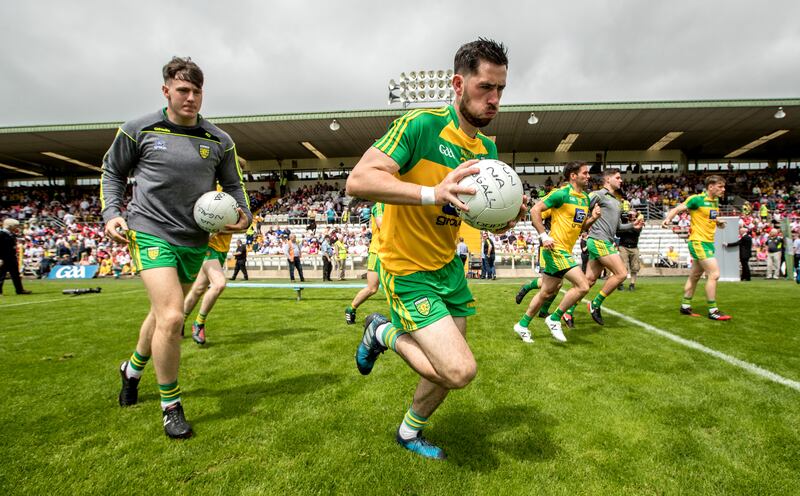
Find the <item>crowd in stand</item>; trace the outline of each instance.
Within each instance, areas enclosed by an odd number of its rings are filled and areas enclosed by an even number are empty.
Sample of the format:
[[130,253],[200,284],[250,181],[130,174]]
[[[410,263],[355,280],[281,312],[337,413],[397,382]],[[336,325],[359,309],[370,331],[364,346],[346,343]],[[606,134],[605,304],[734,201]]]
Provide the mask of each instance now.
[[[99,193],[95,186],[68,188],[0,188],[0,219],[11,218],[19,220],[23,227],[22,234],[23,252],[26,264],[44,273],[55,263],[92,265],[99,264],[101,275],[121,276],[132,273],[130,257],[125,246],[114,244],[104,238]],[[282,255],[284,239],[289,233],[263,221],[273,214],[286,214],[291,224],[307,224],[307,229],[301,239],[301,249],[306,256],[318,254],[325,239],[342,239],[350,256],[366,256],[371,236],[369,229],[369,203],[349,200],[337,182],[319,183],[290,190],[286,187],[284,197],[272,198],[273,191],[263,187],[248,193],[258,224],[248,238],[250,251],[257,254]],[[792,233],[800,232],[800,184],[796,171],[778,170],[766,174],[762,171],[733,171],[724,174],[728,182],[725,202],[734,206],[730,212],[740,215],[740,226],[749,230],[757,257],[763,257],[771,231],[777,229],[784,218],[788,219]],[[683,175],[664,174],[628,176],[625,185],[625,194],[631,208],[671,208],[688,196],[703,191],[703,173]],[[498,252],[531,253],[538,243],[531,232],[512,231],[494,238]],[[526,185],[526,189],[533,198],[542,197],[558,185],[548,177],[542,184]],[[684,214],[676,219],[676,230],[685,231],[689,225],[688,215]],[[315,221],[320,213],[327,222],[326,226],[318,227]]]

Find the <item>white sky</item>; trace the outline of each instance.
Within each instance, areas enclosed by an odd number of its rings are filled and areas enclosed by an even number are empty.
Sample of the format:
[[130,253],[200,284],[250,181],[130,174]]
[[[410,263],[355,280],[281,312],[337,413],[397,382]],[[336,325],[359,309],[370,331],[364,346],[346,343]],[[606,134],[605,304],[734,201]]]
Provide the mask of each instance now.
[[800,1],[675,0],[656,2],[642,0],[506,1],[418,1],[390,2],[351,0],[327,1],[150,1],[125,2],[101,1],[7,0],[0,7],[0,126],[123,121],[162,107],[160,70],[172,55],[190,55],[206,73],[203,113],[206,117],[387,108],[387,82],[404,71],[452,68],[453,55],[460,44],[483,36],[503,41],[509,48],[509,75],[504,104],[800,97]]

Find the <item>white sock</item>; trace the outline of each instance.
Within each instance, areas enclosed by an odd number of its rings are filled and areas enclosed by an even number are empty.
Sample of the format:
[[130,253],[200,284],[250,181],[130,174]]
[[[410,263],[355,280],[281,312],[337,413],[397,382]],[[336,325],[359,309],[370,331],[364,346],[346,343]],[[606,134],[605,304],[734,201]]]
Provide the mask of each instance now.
[[377,341],[384,347],[387,347],[386,343],[383,340],[383,330],[391,323],[389,322],[386,323],[381,325],[377,328],[375,333]]
[[142,374],[143,374],[143,370],[139,371],[136,370],[128,363],[127,367],[125,367],[125,374],[128,379],[134,378],[138,379],[141,378]]
[[177,403],[180,403],[180,398],[178,398],[168,401],[161,401],[161,405],[162,411],[167,409],[168,407]]
[[402,422],[400,427],[398,431],[399,436],[404,440],[409,440],[417,437],[420,432],[419,430],[415,430],[410,427],[404,422]]

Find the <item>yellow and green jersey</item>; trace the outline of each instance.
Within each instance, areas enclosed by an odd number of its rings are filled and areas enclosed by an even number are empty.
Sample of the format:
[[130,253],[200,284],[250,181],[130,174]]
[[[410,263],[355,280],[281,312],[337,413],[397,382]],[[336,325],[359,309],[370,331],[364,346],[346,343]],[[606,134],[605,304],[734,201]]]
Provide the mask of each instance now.
[[[466,160],[474,159],[497,158],[497,150],[494,142],[480,132],[472,139],[460,129],[456,112],[452,105],[437,109],[417,109],[409,112],[392,123],[387,133],[373,145],[393,159],[401,167],[396,175],[400,180],[425,186],[434,186],[440,183],[448,173]],[[419,206],[387,204],[384,209],[380,240],[379,255],[383,269],[395,275],[405,275],[420,271],[431,271],[441,269],[454,258],[461,218],[452,206]]]
[[590,200],[589,196],[584,192],[576,192],[570,183],[553,191],[542,200],[550,210],[550,220],[551,224],[550,235],[554,241],[554,248],[571,252],[581,233],[583,225],[588,217]]
[[372,234],[371,240],[368,251],[370,253],[378,253],[380,245],[379,234],[380,236],[380,229],[377,224],[377,218],[381,218],[383,216],[384,204],[380,202],[376,202],[371,209],[370,222],[370,226]]
[[694,241],[714,242],[714,238],[716,229],[716,223],[719,212],[719,200],[710,198],[706,192],[690,196],[685,200],[684,204],[689,210],[691,218],[691,224],[689,240]]

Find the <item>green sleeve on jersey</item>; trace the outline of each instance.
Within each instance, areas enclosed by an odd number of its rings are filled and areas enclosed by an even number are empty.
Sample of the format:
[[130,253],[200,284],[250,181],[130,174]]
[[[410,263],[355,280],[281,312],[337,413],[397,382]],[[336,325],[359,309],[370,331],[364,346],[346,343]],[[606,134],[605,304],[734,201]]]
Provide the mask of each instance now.
[[548,208],[558,208],[564,204],[569,194],[567,188],[562,188],[552,193],[546,197],[543,201]]
[[703,195],[691,195],[684,203],[688,209],[693,210],[703,206],[704,202]]
[[371,215],[376,218],[378,217],[382,217],[384,209],[384,204],[381,202],[376,202],[373,206],[371,210]]
[[388,132],[373,145],[373,146],[386,154],[394,160],[400,167],[400,173],[402,174],[406,172],[417,162],[412,160],[422,131],[422,119],[416,118],[419,114],[414,111],[411,111],[400,118],[395,120],[390,126]]

